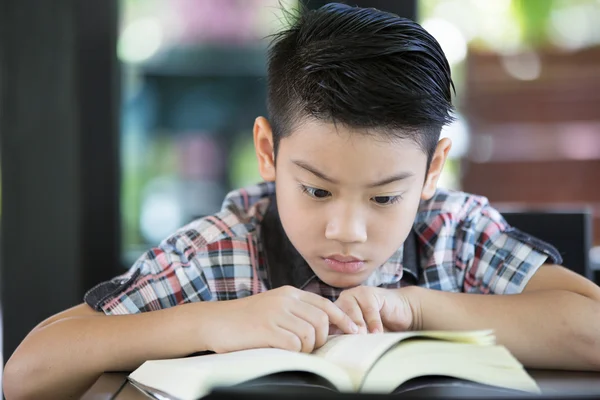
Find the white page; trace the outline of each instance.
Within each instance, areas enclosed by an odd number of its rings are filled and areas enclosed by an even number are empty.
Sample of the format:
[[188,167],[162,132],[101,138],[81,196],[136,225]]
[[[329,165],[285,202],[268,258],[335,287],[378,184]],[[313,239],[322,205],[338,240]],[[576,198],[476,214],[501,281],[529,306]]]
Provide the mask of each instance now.
[[509,351],[502,346],[484,346],[468,344],[454,344],[443,342],[411,341],[395,348],[385,354],[371,370],[364,381],[361,391],[387,393],[391,392],[401,384],[410,379],[427,375],[440,375],[469,380],[479,383],[531,392],[539,393],[538,386]]
[[149,361],[145,363],[129,375],[131,379],[144,385],[161,391],[181,400],[194,400],[209,393],[211,389],[217,386],[230,386],[271,374],[287,371],[299,371],[312,372],[318,374],[329,381],[340,391],[353,391],[354,387],[344,370],[324,360],[306,354],[296,353],[278,349],[251,349],[231,353],[215,354],[171,360],[159,360]]
[[496,340],[489,329],[480,331],[458,331],[454,332],[444,331],[419,331],[375,334],[341,335],[330,337],[326,344],[312,354],[314,354],[338,365],[348,372],[354,384],[358,387],[362,381],[363,377],[380,357],[387,351],[403,340],[415,337],[427,337],[461,342],[478,343],[485,345],[493,344]]

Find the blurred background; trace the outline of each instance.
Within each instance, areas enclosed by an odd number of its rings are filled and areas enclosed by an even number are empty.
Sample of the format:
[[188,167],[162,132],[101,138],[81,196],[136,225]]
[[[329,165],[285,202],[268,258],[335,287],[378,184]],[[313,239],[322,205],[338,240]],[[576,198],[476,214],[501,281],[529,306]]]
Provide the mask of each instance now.
[[[279,6],[296,7],[301,0],[110,0],[99,2],[63,1],[41,6],[34,0],[2,0],[0,10],[0,155],[2,178],[1,280],[5,361],[28,331],[43,319],[60,310],[78,304],[87,289],[126,270],[146,250],[190,220],[217,211],[228,190],[260,181],[252,143],[253,118],[266,114],[266,36],[287,25]],[[366,0],[341,2],[386,10],[418,21],[440,42],[452,67],[456,91],[457,121],[442,132],[454,142],[441,186],[485,195],[501,210],[572,211],[585,214],[586,268],[600,264],[600,0]],[[328,2],[303,0],[305,6],[316,8]]]

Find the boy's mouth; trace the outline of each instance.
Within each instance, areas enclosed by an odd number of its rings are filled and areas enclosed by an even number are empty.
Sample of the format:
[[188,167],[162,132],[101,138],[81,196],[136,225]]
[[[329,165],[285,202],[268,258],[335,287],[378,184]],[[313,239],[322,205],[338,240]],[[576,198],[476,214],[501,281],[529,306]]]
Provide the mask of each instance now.
[[362,270],[365,264],[365,260],[352,256],[346,256],[339,254],[334,254],[322,258],[330,270],[338,272],[347,273],[356,273]]
[[361,259],[350,255],[346,256],[339,254],[333,254],[328,256],[324,257],[325,259],[329,259],[337,261],[342,263],[355,262],[363,262],[365,261]]

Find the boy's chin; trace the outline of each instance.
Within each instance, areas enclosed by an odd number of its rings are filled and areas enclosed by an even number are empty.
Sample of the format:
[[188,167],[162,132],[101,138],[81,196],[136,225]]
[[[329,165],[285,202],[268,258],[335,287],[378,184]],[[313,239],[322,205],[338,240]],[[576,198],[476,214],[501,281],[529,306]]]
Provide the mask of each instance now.
[[360,276],[354,275],[346,275],[341,273],[329,272],[321,273],[314,271],[319,279],[326,284],[335,288],[342,289],[348,289],[359,286],[366,280],[361,274]]

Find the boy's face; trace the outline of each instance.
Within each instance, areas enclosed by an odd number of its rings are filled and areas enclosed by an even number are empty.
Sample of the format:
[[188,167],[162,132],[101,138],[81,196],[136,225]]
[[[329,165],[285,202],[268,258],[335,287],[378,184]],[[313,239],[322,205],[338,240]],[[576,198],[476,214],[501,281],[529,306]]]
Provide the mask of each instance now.
[[255,124],[254,135],[260,170],[263,179],[276,182],[277,205],[283,227],[291,242],[320,279],[331,286],[343,288],[360,285],[400,247],[411,230],[421,198],[431,197],[450,144],[442,141],[448,148],[437,151],[426,182],[425,178],[427,157],[418,145],[410,140],[391,140],[350,130],[341,126],[310,120],[302,124],[289,136],[280,141],[275,168],[270,126],[264,118],[258,118]]

